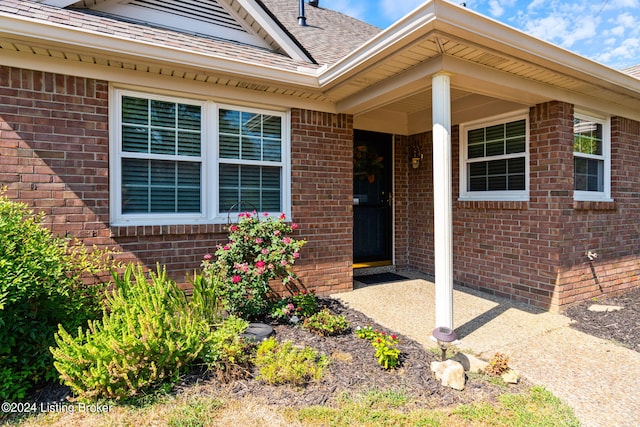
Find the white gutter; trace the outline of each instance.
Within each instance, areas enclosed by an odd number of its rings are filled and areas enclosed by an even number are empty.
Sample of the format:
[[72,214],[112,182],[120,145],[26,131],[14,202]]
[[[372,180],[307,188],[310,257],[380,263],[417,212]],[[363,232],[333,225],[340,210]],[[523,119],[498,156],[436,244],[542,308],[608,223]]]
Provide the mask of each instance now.
[[324,88],[329,88],[365,69],[378,63],[432,30],[451,36],[465,43],[471,43],[483,48],[490,47],[500,54],[506,54],[514,59],[528,62],[599,87],[633,96],[640,94],[640,80],[622,72],[603,65],[570,51],[531,36],[478,13],[445,0],[430,0],[417,8],[319,75],[320,85]]
[[297,71],[286,70],[273,66],[249,63],[244,60],[218,57],[198,52],[185,50],[167,46],[158,46],[146,41],[134,40],[80,28],[69,27],[55,23],[47,22],[5,14],[0,14],[0,33],[6,37],[45,40],[53,43],[82,49],[88,52],[97,50],[101,50],[108,55],[122,55],[165,64],[173,64],[181,68],[186,67],[219,72],[227,75],[247,77],[261,81],[272,80],[280,84],[291,85],[306,88],[318,89],[317,71],[300,67]]

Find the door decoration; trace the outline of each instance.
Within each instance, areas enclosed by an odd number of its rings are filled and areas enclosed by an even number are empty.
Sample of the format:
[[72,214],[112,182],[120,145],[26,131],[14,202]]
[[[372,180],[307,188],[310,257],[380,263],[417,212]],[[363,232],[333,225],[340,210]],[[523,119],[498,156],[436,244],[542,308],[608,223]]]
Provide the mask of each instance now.
[[375,150],[371,150],[367,145],[358,145],[354,151],[354,175],[363,180],[366,179],[370,184],[376,181],[376,174],[380,173],[384,167],[383,163],[384,157],[379,155]]

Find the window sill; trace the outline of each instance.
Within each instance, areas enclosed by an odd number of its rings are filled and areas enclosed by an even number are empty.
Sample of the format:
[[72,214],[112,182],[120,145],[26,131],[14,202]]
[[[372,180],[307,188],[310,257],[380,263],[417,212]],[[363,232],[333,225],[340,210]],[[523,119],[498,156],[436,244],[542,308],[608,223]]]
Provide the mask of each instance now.
[[458,200],[458,207],[462,209],[475,210],[527,210],[529,207],[529,201],[495,201],[479,200],[475,201],[471,200]]

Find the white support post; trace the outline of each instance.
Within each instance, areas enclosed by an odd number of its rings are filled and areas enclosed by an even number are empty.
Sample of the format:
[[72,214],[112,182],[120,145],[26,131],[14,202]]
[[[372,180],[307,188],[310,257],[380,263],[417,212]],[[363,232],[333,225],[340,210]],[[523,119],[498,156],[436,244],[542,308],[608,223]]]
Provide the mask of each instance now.
[[453,328],[453,247],[452,188],[451,119],[450,86],[450,76],[445,73],[438,73],[432,76],[433,154],[434,230],[435,280],[435,326]]

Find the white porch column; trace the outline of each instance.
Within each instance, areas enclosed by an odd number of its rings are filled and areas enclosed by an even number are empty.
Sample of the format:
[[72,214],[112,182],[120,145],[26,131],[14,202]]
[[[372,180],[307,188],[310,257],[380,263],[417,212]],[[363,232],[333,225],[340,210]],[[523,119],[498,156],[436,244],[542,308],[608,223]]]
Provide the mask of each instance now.
[[450,76],[445,73],[436,73],[432,78],[433,151],[434,231],[435,279],[436,284],[435,295],[435,326],[453,328],[453,286],[452,191],[451,123]]

